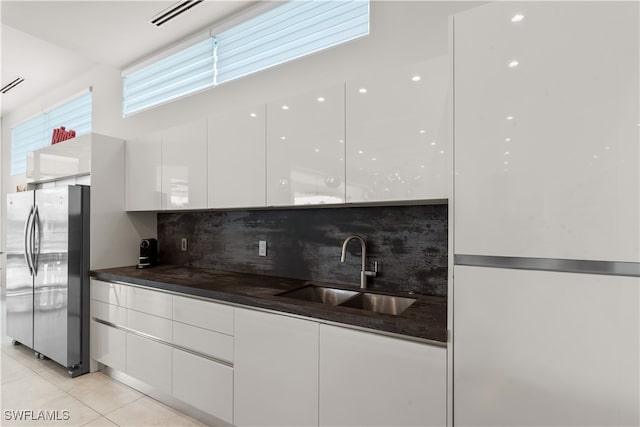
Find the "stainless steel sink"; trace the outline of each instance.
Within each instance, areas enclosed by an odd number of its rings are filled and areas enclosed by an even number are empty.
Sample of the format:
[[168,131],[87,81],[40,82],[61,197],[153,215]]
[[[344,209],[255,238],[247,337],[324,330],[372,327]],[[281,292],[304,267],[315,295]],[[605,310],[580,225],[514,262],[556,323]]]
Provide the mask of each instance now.
[[358,292],[309,284],[301,288],[296,289],[279,294],[278,296],[313,302],[318,302],[329,305],[338,305],[359,294]]
[[395,315],[399,315],[403,312],[416,301],[416,299],[410,298],[386,295],[369,293],[362,293],[340,304],[340,306],[347,307],[356,308],[379,313],[383,313]]

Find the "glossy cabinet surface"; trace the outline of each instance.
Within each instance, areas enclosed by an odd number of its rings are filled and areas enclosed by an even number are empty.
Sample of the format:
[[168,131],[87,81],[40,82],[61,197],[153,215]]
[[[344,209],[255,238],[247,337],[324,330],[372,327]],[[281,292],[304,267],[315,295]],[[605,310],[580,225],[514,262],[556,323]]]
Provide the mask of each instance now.
[[234,407],[234,424],[240,426],[315,426],[318,422],[318,323],[271,314],[242,309],[235,309]]
[[161,131],[146,135],[125,142],[126,202],[125,206],[127,211],[153,211],[162,209],[162,136]]
[[170,210],[183,209],[194,209],[207,208],[207,121],[201,120],[170,128],[163,132],[162,141],[162,191],[163,195],[162,208]]
[[457,425],[496,426],[567,425],[618,426],[639,424],[639,365],[640,331],[638,278],[624,277],[456,266],[454,293],[455,324],[454,343],[454,419]]
[[265,105],[231,110],[208,119],[208,208],[219,208],[258,207],[266,205],[266,189],[265,185],[266,175],[265,140]]
[[105,325],[92,320],[90,323],[90,332],[91,336],[90,343],[91,357],[97,361],[120,371],[126,372],[126,360],[127,336],[126,332]]
[[446,394],[447,360],[446,349],[328,325],[320,325],[320,426],[446,426]]
[[173,342],[173,325],[171,320],[153,315],[132,310],[127,310],[127,327],[138,332],[145,334],[154,338],[169,342]]
[[345,127],[344,84],[295,96],[267,104],[267,206],[315,205],[345,202]]
[[640,44],[638,34],[640,11],[638,2],[495,2],[468,10],[455,16],[455,252],[465,254],[640,262],[640,161],[639,60]]
[[97,280],[92,278],[90,281],[90,299],[114,305],[125,307],[127,306],[126,301],[126,295],[125,286],[118,284]]
[[127,325],[127,309],[123,307],[117,306],[94,300],[90,301],[90,309],[91,317],[111,323],[116,325],[125,326]]
[[346,169],[347,181],[346,194],[347,202],[367,202],[426,199],[446,199],[448,195],[448,185],[447,160],[450,148],[448,142],[448,93],[450,77],[449,58],[447,54],[410,66],[372,73],[346,83],[346,128],[347,142]]
[[138,311],[167,319],[172,319],[173,305],[172,295],[150,289],[144,289],[140,287],[130,286],[124,286],[124,290],[126,294],[127,306],[130,309]]
[[219,304],[212,302],[174,295],[173,298],[173,319],[179,322],[223,333],[229,335],[233,335],[233,325],[234,321],[233,308],[230,306]]
[[232,307],[201,300],[179,296],[157,290],[107,282],[91,279],[91,356],[97,361],[177,398],[218,418],[231,422],[233,414],[233,361],[234,343],[233,333],[234,311]]
[[177,349],[173,349],[173,358],[172,373],[173,377],[172,392],[173,396],[186,402],[195,407],[230,423],[233,417],[233,369],[231,368]]
[[68,177],[90,174],[91,170],[92,146],[92,134],[87,134],[47,146],[27,153],[27,167],[26,174],[27,182],[34,182],[55,180],[59,180]]
[[172,356],[171,347],[161,343],[133,334],[127,334],[126,349],[127,374],[166,393],[171,394],[172,368]]
[[223,334],[173,321],[173,330],[174,344],[210,357],[229,362],[233,362],[233,356],[234,340],[233,336]]

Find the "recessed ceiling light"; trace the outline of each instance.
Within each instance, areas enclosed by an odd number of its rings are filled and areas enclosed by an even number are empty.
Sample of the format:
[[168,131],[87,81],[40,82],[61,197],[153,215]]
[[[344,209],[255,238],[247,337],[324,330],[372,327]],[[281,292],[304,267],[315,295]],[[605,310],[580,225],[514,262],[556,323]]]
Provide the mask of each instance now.
[[323,97],[318,97],[317,100],[319,102],[324,102],[325,100],[325,98]]
[[360,88],[358,92],[361,94],[363,94],[367,93],[367,89],[365,88]]
[[257,117],[256,113],[250,113],[250,117],[254,118]]
[[508,67],[510,68],[514,68],[518,66],[519,64],[520,63],[516,60],[511,60],[513,61],[509,62]]
[[419,75],[415,75],[410,79],[414,82],[417,82],[421,80],[421,76]]
[[508,116],[507,115],[506,120],[513,120],[514,117],[512,116]]
[[524,16],[525,15],[519,14],[517,14],[513,16],[511,20],[513,22],[519,22],[523,20]]
[[282,110],[288,110],[289,108],[289,106],[287,105],[282,105]]

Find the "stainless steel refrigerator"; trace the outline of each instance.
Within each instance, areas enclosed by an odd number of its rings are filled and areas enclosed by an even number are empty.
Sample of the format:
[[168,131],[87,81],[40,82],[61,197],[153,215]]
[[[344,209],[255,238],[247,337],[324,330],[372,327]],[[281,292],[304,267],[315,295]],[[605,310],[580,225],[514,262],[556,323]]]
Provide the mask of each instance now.
[[7,335],[16,343],[22,344],[33,349],[38,357],[45,356],[68,368],[70,377],[89,372],[89,211],[90,195],[88,186],[68,186],[8,194],[7,199],[6,285]]

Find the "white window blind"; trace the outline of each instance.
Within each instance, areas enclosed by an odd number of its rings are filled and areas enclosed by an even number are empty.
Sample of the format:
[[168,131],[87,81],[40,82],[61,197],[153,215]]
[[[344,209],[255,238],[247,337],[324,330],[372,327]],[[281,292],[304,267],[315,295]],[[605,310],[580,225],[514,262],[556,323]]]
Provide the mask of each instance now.
[[216,35],[218,41],[217,60],[217,74],[216,83],[222,83],[349,41],[369,34],[369,0],[356,0],[354,1],[291,1],[253,18]]
[[215,39],[210,37],[191,46],[140,69],[123,75],[123,115],[127,115],[214,85],[214,73]]
[[12,127],[11,140],[11,174],[14,175],[26,172],[26,161],[27,153],[51,144],[53,129],[64,126],[68,130],[76,130],[76,137],[91,132],[92,124],[92,92],[87,92],[19,124]]
[[294,0],[283,4],[179,51],[138,69],[123,72],[123,116],[250,74],[369,34],[369,0]]

